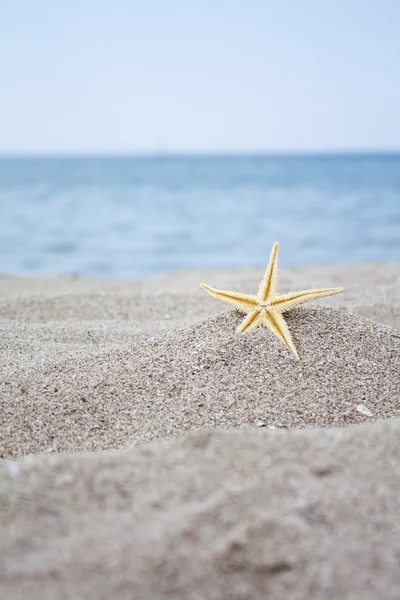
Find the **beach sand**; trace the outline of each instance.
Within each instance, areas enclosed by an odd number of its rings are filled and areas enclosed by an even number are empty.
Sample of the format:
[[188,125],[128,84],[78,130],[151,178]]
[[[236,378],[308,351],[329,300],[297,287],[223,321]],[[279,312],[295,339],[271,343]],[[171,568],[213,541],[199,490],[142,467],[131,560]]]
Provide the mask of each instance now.
[[400,265],[366,264],[281,270],[281,292],[317,287],[344,286],[347,292],[288,313],[287,320],[302,361],[298,362],[265,328],[237,336],[235,328],[242,318],[197,288],[200,282],[254,294],[263,273],[260,269],[194,270],[164,275],[145,282],[130,283],[98,281],[76,277],[24,278],[0,277],[0,458],[0,598],[188,599],[327,598],[400,598]]

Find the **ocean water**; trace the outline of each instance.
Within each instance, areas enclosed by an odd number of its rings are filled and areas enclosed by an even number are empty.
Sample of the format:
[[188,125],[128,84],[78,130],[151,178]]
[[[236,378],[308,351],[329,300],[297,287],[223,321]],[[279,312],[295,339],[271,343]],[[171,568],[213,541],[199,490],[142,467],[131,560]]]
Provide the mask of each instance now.
[[289,266],[377,261],[385,262],[400,261],[400,154],[383,155],[253,156],[68,157],[0,158],[0,273],[32,275],[67,273],[109,278],[138,279],[173,270],[200,267],[266,266],[272,242],[278,240],[281,245],[281,264]]

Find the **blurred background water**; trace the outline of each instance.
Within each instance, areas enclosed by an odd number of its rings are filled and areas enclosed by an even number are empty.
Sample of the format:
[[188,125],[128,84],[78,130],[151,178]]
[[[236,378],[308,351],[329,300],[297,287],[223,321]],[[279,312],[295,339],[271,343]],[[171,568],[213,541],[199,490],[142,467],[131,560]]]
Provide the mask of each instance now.
[[272,242],[281,242],[281,264],[288,266],[376,261],[387,262],[400,261],[400,154],[362,155],[272,156],[268,155],[246,156],[55,157],[0,157],[0,272],[31,275],[69,273],[109,278],[138,279],[173,270],[200,267],[266,266]]

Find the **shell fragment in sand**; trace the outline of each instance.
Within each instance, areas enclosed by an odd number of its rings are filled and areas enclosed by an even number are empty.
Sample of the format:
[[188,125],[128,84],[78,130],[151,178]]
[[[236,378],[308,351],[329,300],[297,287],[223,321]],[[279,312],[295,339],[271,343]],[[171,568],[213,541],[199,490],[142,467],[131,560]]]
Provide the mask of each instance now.
[[360,413],[368,417],[372,417],[373,415],[373,414],[365,405],[361,404],[359,404],[358,406],[357,404],[356,410]]

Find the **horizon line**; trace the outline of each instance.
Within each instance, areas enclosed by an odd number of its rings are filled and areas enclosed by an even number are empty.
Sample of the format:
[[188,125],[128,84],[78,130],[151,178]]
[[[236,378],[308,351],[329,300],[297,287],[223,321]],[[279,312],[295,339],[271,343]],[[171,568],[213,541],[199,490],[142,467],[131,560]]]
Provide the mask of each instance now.
[[400,147],[397,149],[384,149],[380,148],[372,149],[332,149],[288,150],[176,150],[172,151],[164,150],[116,150],[52,151],[0,151],[0,158],[68,158],[72,157],[81,158],[151,158],[198,157],[250,157],[305,157],[328,156],[355,156],[394,155],[400,154]]

